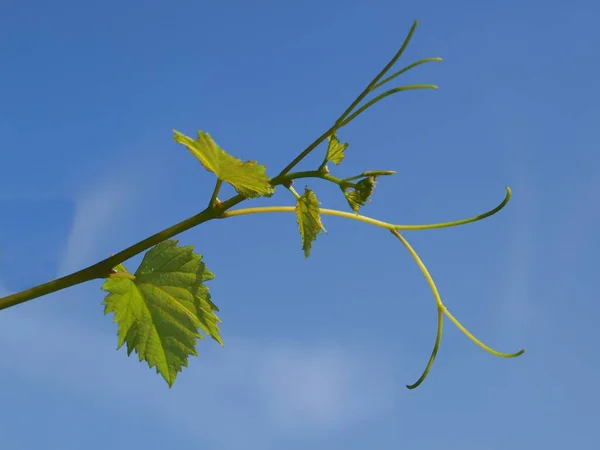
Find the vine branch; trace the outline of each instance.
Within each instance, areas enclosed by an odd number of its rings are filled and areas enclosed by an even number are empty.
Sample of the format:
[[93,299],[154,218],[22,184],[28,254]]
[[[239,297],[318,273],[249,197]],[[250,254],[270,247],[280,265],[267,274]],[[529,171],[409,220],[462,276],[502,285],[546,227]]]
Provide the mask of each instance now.
[[[405,51],[419,23],[415,20],[400,49],[381,71],[376,75],[327,131],[323,133],[294,158],[277,176],[269,180],[261,166],[263,191],[236,190],[245,193],[235,195],[223,202],[219,201],[218,196],[224,180],[236,186],[226,172],[218,173],[214,168],[224,153],[231,161],[236,160],[217,147],[208,134],[204,133],[205,142],[212,142],[212,153],[208,156],[196,148],[192,148],[204,166],[218,176],[207,207],[198,213],[142,240],[111,256],[88,267],[49,282],[0,298],[0,310],[8,308],[75,285],[96,279],[121,278],[135,280],[135,275],[115,270],[123,262],[189,229],[214,219],[223,219],[251,214],[293,212],[301,211],[298,221],[304,245],[305,232],[300,219],[304,215],[322,228],[320,214],[339,217],[358,221],[386,229],[400,241],[419,267],[435,298],[437,311],[437,330],[433,349],[424,371],[415,383],[406,387],[413,389],[421,384],[431,369],[439,349],[442,335],[444,315],[448,317],[466,336],[489,353],[506,358],[513,358],[522,354],[524,350],[513,353],[501,353],[487,346],[470,333],[447,309],[428,270],[414,249],[399,231],[436,229],[457,226],[475,222],[494,215],[506,206],[512,195],[510,188],[506,186],[506,196],[500,204],[487,212],[471,217],[447,222],[414,225],[394,224],[358,214],[359,207],[364,205],[373,191],[376,176],[394,175],[394,171],[367,171],[342,179],[328,173],[326,162],[331,161],[337,164],[343,159],[343,150],[335,149],[327,154],[317,170],[292,172],[290,171],[324,141],[377,103],[394,94],[405,91],[423,89],[437,89],[436,85],[426,84],[402,86],[386,90],[360,106],[361,102],[371,93],[412,68],[430,62],[442,61],[441,58],[425,58],[409,65],[382,79],[390,70]],[[303,178],[323,179],[340,187],[355,213],[318,207],[318,199],[309,189],[301,197],[292,186],[294,180]],[[231,209],[253,196],[271,195],[275,187],[284,185],[295,197],[298,206],[272,206]],[[177,141],[188,146],[194,144],[191,139],[177,132]],[[175,375],[169,375],[166,379],[171,385]],[[308,242],[312,242],[318,233],[313,232]],[[306,257],[310,249],[310,245],[305,248]]]

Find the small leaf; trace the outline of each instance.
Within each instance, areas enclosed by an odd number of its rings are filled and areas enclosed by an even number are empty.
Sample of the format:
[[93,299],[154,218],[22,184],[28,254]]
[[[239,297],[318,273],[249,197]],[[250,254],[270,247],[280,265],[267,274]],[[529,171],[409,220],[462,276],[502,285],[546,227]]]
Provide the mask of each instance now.
[[344,191],[344,194],[350,206],[355,213],[358,214],[360,207],[364,207],[366,203],[370,201],[370,197],[372,194],[376,184],[375,177],[371,176],[359,181],[354,189],[350,191]]
[[321,231],[325,231],[321,221],[319,209],[319,203],[315,193],[306,187],[303,195],[297,199],[295,210],[298,225],[302,240],[302,246],[306,258],[308,258],[313,242]]
[[[171,388],[183,366],[187,367],[189,355],[197,356],[196,346],[198,338],[203,339],[199,329],[223,345],[219,333],[218,324],[222,321],[212,312],[218,310],[211,300],[207,289],[202,283],[215,277],[201,260],[202,256],[194,253],[192,246],[179,247],[176,240],[166,240],[155,246],[146,253],[133,279],[119,277],[107,279],[101,288],[109,293],[104,300],[105,314],[114,312],[114,321],[118,323],[118,350],[126,342],[128,356],[134,351],[138,354],[140,361],[146,360],[150,368],[155,367]],[[115,270],[119,273],[129,273],[121,263]]]
[[336,135],[333,134],[329,136],[329,140],[327,153],[326,160],[332,162],[337,165],[341,163],[345,155],[345,151],[348,146],[348,143],[340,143]]
[[194,156],[198,158],[203,166],[209,171],[215,173],[218,178],[232,185],[238,193],[248,198],[271,195],[275,192],[266,173],[266,168],[254,161],[244,162],[226,152],[216,144],[208,133],[198,131],[198,138],[194,140],[174,130],[174,140],[188,148]]

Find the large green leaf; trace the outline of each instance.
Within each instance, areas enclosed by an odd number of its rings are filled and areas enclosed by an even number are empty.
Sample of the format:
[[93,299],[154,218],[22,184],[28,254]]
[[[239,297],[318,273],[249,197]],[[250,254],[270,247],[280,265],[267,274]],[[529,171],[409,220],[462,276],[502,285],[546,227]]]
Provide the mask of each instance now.
[[361,206],[362,207],[369,201],[374,189],[376,185],[375,177],[371,176],[361,180],[357,182],[355,187],[348,191],[344,191],[344,194],[350,206],[357,215]]
[[321,221],[319,209],[319,203],[315,193],[306,187],[303,195],[297,199],[295,210],[298,225],[302,240],[302,246],[306,259],[309,255],[313,242],[321,231],[325,231]]
[[266,168],[254,161],[244,162],[226,152],[216,144],[208,133],[198,131],[198,138],[194,140],[175,130],[174,140],[187,147],[194,156],[198,158],[203,166],[211,172],[215,173],[219,179],[229,183],[235,188],[238,193],[248,198],[273,195],[274,189],[266,172]]
[[348,146],[348,143],[340,143],[336,135],[333,134],[329,136],[328,148],[326,157],[327,161],[331,161],[337,165],[341,163],[345,155],[345,151]]
[[150,368],[155,367],[171,387],[183,366],[187,367],[188,355],[197,355],[196,346],[198,338],[203,339],[199,329],[222,344],[217,323],[221,322],[214,312],[219,310],[212,302],[208,290],[202,283],[215,277],[201,260],[203,256],[193,253],[193,246],[179,247],[176,240],[166,240],[155,246],[146,253],[140,265],[133,277],[122,264],[115,268],[116,273],[103,284],[102,289],[109,292],[104,301],[105,314],[114,312],[114,319],[118,324],[118,350],[126,342],[128,356],[134,351],[138,354],[140,361],[146,360]]

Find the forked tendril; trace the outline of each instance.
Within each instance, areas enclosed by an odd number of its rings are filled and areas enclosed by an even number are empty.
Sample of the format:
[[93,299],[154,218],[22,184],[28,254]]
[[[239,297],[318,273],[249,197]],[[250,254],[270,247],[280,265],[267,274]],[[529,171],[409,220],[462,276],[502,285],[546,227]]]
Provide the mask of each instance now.
[[415,20],[401,47],[391,60],[385,66],[371,81],[363,91],[355,99],[338,118],[330,129],[326,131],[306,148],[297,156],[280,172],[276,178],[282,177],[287,174],[322,142],[339,129],[345,126],[362,113],[383,99],[393,94],[404,91],[418,89],[437,89],[437,86],[429,84],[407,86],[391,89],[383,93],[369,101],[353,113],[353,112],[368,95],[385,84],[411,69],[425,63],[443,60],[439,57],[427,58],[417,61],[403,68],[382,80],[382,79],[393,67],[405,51],[418,25],[418,21]]
[[[485,213],[470,218],[433,224],[417,225],[397,225],[371,218],[342,211],[321,208],[318,210],[321,214],[347,218],[367,223],[387,229],[403,244],[419,267],[427,281],[434,296],[438,313],[438,317],[436,337],[433,349],[427,365],[419,379],[414,384],[405,386],[410,389],[416,388],[424,381],[432,367],[438,352],[441,341],[443,326],[443,318],[444,314],[470,339],[479,346],[493,355],[505,358],[514,358],[524,353],[524,349],[514,353],[503,353],[495,350],[484,344],[471,333],[451,314],[443,303],[435,283],[428,270],[416,252],[404,237],[397,230],[422,230],[458,226],[484,219],[498,212],[507,204],[511,197],[511,189],[506,186],[506,195],[503,201],[495,208]],[[295,207],[289,206],[275,206],[271,207],[259,207],[230,210],[223,213],[220,217],[224,218],[261,213],[294,212]]]
[[407,386],[407,388],[412,389],[416,388],[423,382],[430,370],[436,357],[439,346],[441,341],[443,317],[442,313],[447,315],[464,334],[470,339],[485,350],[496,356],[507,358],[511,358],[516,357],[524,353],[523,349],[515,353],[503,353],[492,349],[473,336],[447,309],[442,301],[436,286],[428,270],[416,252],[404,237],[397,230],[389,230],[393,235],[398,238],[409,252],[419,267],[426,279],[431,289],[437,304],[438,314],[438,326],[436,338],[433,350],[427,365],[423,373],[416,383]]

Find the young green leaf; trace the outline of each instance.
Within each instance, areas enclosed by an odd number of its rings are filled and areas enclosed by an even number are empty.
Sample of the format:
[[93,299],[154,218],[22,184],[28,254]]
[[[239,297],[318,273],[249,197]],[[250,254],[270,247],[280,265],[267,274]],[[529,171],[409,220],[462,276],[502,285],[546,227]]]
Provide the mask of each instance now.
[[340,143],[335,133],[329,136],[328,148],[326,158],[327,161],[330,161],[337,165],[341,163],[345,155],[345,151],[349,144],[346,143]]
[[226,152],[216,144],[208,133],[198,131],[198,138],[194,140],[175,130],[174,140],[187,147],[194,156],[198,158],[203,166],[209,171],[215,173],[218,178],[232,185],[238,193],[248,198],[271,195],[275,192],[266,173],[266,168],[254,161],[244,162]]
[[120,274],[130,274],[122,264],[114,268],[117,276],[108,278],[101,288],[109,293],[104,300],[105,314],[114,312],[114,321],[118,323],[118,350],[126,342],[128,356],[134,351],[138,354],[140,361],[146,360],[150,368],[155,367],[171,388],[183,366],[187,367],[188,355],[197,356],[196,346],[198,338],[203,339],[199,329],[223,345],[219,333],[218,325],[221,321],[213,312],[218,310],[211,300],[208,290],[202,283],[215,277],[201,260],[202,256],[194,253],[192,246],[180,247],[177,240],[167,240],[158,244],[147,252],[132,279],[118,276]]
[[344,194],[350,206],[357,215],[361,206],[362,208],[369,201],[374,189],[376,184],[375,177],[371,176],[360,180],[357,184],[356,182],[356,187],[349,191],[344,191]]
[[321,221],[319,209],[319,203],[315,193],[306,187],[303,195],[297,199],[295,210],[298,225],[302,240],[302,246],[306,258],[308,258],[313,242],[321,231],[325,231]]

